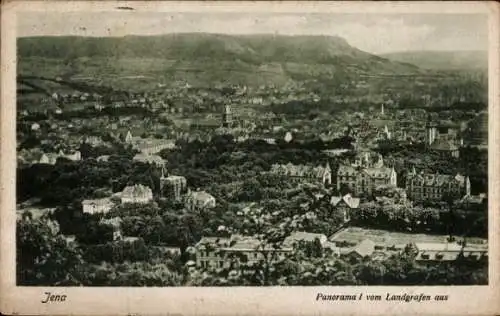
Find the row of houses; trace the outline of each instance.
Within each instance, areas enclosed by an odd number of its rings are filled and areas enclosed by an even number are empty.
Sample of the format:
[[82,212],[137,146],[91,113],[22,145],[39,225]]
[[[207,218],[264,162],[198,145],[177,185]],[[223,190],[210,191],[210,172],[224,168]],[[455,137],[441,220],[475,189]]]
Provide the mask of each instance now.
[[[335,184],[337,191],[347,190],[357,196],[368,195],[372,195],[377,187],[384,186],[390,186],[397,187],[398,183],[397,174],[394,168],[385,166],[381,154],[374,159],[367,152],[363,155],[359,155],[349,164],[344,163],[339,165],[337,171]],[[417,173],[414,168],[407,174],[405,189],[409,198],[416,201],[429,200],[437,201],[441,200],[446,196],[452,196],[458,199],[471,194],[471,186],[469,177],[460,174],[454,175],[447,175],[436,173],[432,174],[423,172]],[[303,165],[295,165],[290,163],[286,164],[273,164],[269,173],[284,176],[291,180],[296,182],[307,181],[314,183],[320,183],[327,186],[332,185],[332,171],[328,163],[325,167],[319,166],[315,167]]]
[[136,137],[132,136],[131,132],[129,130],[125,137],[125,143],[131,145],[135,149],[139,150],[142,154],[149,155],[155,154],[165,149],[171,149],[176,148],[175,141],[167,139],[146,138]]
[[101,198],[99,199],[87,199],[82,202],[82,208],[84,213],[94,214],[99,213],[106,213],[118,204],[114,201],[121,201],[118,203],[124,204],[128,203],[141,204],[147,204],[153,200],[153,195],[152,191],[149,187],[139,184],[135,184],[137,185],[128,186],[123,189],[122,192],[115,193],[112,197]]
[[486,247],[467,246],[449,242],[435,243],[414,243],[392,246],[377,243],[367,238],[347,247],[342,243],[331,241],[323,234],[304,232],[294,232],[278,245],[271,245],[253,237],[238,235],[232,235],[228,237],[204,237],[194,246],[196,257],[196,266],[202,269],[212,270],[226,268],[238,268],[242,261],[249,265],[263,261],[274,262],[283,259],[295,251],[299,245],[316,242],[320,245],[327,255],[339,257],[351,262],[359,262],[364,259],[381,260],[387,258],[389,254],[403,252],[409,245],[413,249],[416,263],[423,265],[429,265],[455,261],[461,255],[466,258],[477,260],[488,256],[488,252]]
[[[99,213],[107,213],[115,206],[119,204],[125,204],[129,203],[134,204],[147,204],[153,201],[153,192],[149,187],[139,184],[125,187],[122,191],[114,194],[110,197],[95,199],[86,199],[82,201],[82,208],[84,213],[94,214]],[[216,199],[208,193],[204,191],[188,191],[184,197],[185,207],[190,210],[203,209],[208,209],[216,206]],[[179,180],[183,183],[185,183],[185,178],[181,177],[175,177],[175,179],[171,179],[173,184],[177,183],[177,187],[171,188],[174,190],[174,194],[180,194],[178,184]],[[186,184],[180,184],[184,186]]]
[[297,182],[306,180],[314,182],[318,182],[327,185],[331,185],[332,181],[332,171],[328,162],[325,167],[321,166],[316,166],[316,167],[305,165],[296,165],[289,163],[285,165],[281,164],[275,164],[271,166],[270,173],[276,175],[285,176],[291,180]]
[[38,160],[39,165],[40,164],[46,164],[55,165],[58,159],[62,158],[74,161],[79,161],[82,159],[80,151],[76,151],[72,153],[65,153],[61,150],[57,153],[43,153]]

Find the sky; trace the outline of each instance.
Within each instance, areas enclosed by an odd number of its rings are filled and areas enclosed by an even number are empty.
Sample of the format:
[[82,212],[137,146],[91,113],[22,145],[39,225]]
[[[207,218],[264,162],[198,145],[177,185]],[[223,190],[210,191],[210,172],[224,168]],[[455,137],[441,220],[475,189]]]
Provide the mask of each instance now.
[[46,12],[23,12],[18,15],[17,36],[75,35],[90,36],[157,35],[171,33],[199,32],[233,34],[261,34],[265,33],[289,35],[329,35],[343,37],[351,45],[362,50],[376,54],[405,51],[424,50],[487,50],[488,40],[487,15],[477,14],[378,14],[374,13],[360,14],[336,13],[275,13],[205,12],[147,12],[125,11],[101,12],[65,12],[64,14],[44,11]]

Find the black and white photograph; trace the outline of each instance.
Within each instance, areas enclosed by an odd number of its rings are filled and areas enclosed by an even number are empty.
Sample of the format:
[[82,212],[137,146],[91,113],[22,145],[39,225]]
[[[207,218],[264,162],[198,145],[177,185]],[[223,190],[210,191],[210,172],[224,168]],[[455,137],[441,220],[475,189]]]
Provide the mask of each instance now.
[[[145,12],[123,6],[111,12],[24,12],[17,15],[16,116],[16,284],[20,286],[150,287],[375,286],[488,285],[488,16],[484,14],[375,13]],[[59,299],[48,294],[46,300]],[[319,300],[331,299],[325,294]]]

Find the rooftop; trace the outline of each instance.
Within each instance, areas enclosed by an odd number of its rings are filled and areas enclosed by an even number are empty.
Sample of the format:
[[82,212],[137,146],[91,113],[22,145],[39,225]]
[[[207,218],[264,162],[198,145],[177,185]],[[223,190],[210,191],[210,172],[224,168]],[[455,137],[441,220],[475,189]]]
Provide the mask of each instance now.
[[150,188],[146,186],[139,184],[138,184],[131,186],[127,186],[122,192],[123,195],[140,195],[151,194],[152,192]]
[[334,206],[336,206],[340,203],[343,202],[348,206],[351,208],[356,208],[359,206],[360,200],[359,198],[353,198],[350,194],[346,194],[346,195],[342,197],[340,196],[335,196],[331,197],[330,203]]
[[327,237],[323,234],[312,233],[306,232],[293,232],[292,234],[285,239],[284,244],[289,245],[294,244],[292,243],[302,241],[309,242],[313,242],[316,240],[314,239],[319,239],[321,241],[322,239],[326,240]]
[[87,199],[82,201],[82,204],[86,205],[95,204],[93,205],[98,205],[113,204],[113,203],[110,198],[101,198],[99,199]]

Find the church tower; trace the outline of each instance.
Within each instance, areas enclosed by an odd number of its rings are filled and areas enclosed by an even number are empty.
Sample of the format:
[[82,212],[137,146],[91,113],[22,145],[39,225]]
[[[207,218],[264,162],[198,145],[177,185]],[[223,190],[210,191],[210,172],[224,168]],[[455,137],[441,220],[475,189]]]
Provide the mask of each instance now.
[[233,122],[232,117],[231,109],[229,105],[226,105],[224,111],[222,118],[222,125],[223,127],[228,128],[232,127]]
[[429,146],[430,146],[435,142],[436,138],[437,130],[436,125],[431,122],[428,122],[426,126],[426,145]]

